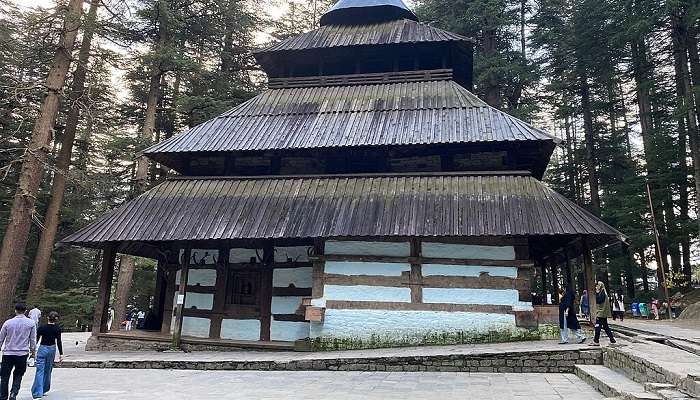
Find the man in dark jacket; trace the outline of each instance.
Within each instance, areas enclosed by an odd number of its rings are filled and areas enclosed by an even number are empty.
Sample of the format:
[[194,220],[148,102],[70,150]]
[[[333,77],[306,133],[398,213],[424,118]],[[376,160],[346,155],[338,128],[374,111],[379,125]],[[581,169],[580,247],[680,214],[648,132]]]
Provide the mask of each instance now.
[[568,344],[568,329],[571,329],[574,333],[577,339],[577,343],[581,344],[586,341],[586,337],[581,330],[581,328],[575,312],[575,295],[569,286],[564,289],[560,289],[559,318],[559,322],[561,333],[561,339],[560,344]]

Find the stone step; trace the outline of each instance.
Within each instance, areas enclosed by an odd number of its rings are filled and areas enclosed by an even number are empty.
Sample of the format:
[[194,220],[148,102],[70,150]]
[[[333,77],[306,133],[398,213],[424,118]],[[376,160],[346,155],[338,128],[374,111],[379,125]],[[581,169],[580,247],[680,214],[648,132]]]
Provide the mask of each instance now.
[[598,365],[576,365],[574,371],[577,376],[592,386],[602,394],[609,397],[618,397],[627,400],[662,400],[662,397],[653,393],[646,391],[643,385],[633,381],[622,374],[606,367]]
[[700,375],[700,356],[690,352],[664,344],[647,341],[641,344],[636,344],[623,348],[605,348],[604,366],[622,371],[636,382],[660,382],[672,384],[679,390],[694,398],[700,398],[700,379],[695,375]]
[[658,395],[665,400],[675,400],[692,399],[688,395],[678,390],[673,384],[665,383],[652,383],[648,382],[643,384],[646,391],[654,393]]
[[674,339],[670,339],[666,341],[671,345],[694,354],[700,355],[700,345],[688,341],[682,340]]
[[662,399],[667,400],[680,400],[693,399],[684,393],[674,389],[661,389],[655,392],[655,393],[659,395]]

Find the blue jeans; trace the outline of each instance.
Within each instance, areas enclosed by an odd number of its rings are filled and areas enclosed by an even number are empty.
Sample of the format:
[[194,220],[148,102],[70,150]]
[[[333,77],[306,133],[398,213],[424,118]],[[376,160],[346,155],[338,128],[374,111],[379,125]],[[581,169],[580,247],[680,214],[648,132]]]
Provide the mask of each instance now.
[[[561,342],[568,342],[568,331],[567,320],[565,317],[563,320],[563,329],[561,329],[560,334],[561,338]],[[580,329],[575,330],[571,329],[574,333],[578,341],[580,341],[586,338],[585,336]]]
[[31,390],[33,398],[39,398],[41,397],[50,390],[51,380],[51,375],[56,354],[56,345],[51,346],[40,346],[37,353],[36,360],[36,367],[35,378]]

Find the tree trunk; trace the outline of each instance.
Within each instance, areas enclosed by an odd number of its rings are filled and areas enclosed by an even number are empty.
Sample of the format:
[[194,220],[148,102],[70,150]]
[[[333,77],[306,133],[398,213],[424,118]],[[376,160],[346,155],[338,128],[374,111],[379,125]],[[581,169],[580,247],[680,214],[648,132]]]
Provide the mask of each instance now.
[[[487,74],[485,100],[487,104],[495,108],[501,108],[502,104],[501,103],[500,89],[498,79],[495,73],[491,69]],[[484,55],[490,62],[496,56],[497,50],[497,31],[489,29],[484,31],[483,46]]]
[[639,250],[640,263],[640,267],[643,286],[643,290],[645,293],[649,291],[648,272],[646,265],[646,259],[645,254],[643,249]]
[[576,192],[576,178],[575,174],[576,170],[574,160],[574,146],[573,139],[571,133],[571,127],[570,116],[567,114],[564,118],[566,142],[566,154],[567,166],[566,170],[567,174],[566,180],[569,193],[572,199],[577,199]]
[[60,92],[64,85],[71,61],[71,56],[80,24],[83,0],[71,0],[68,5],[68,9],[64,22],[58,47],[54,55],[51,68],[45,82],[46,90],[31,136],[31,140],[25,153],[8,223],[0,252],[0,318],[8,315],[11,311],[17,285],[21,271],[22,261],[26,248],[37,196],[52,138],[53,128],[59,106]]
[[[165,71],[161,69],[162,62],[155,63],[151,66],[149,86],[143,125],[141,133],[141,138],[145,145],[152,142],[156,124],[157,105],[160,95],[160,82],[161,76]],[[153,53],[160,54],[165,48],[168,40],[167,33],[167,22],[166,17],[168,13],[167,10],[162,10],[167,6],[165,0],[158,0],[157,5],[159,13],[159,18],[158,39],[153,49]],[[146,156],[142,155],[137,160],[135,179],[135,189],[137,193],[141,193],[147,189],[149,172],[149,162]]]
[[80,105],[84,92],[92,39],[94,34],[97,11],[101,0],[92,0],[89,11],[85,20],[83,31],[83,36],[69,98],[71,108],[67,117],[61,148],[56,161],[56,169],[51,190],[51,199],[48,205],[44,221],[44,228],[41,235],[33,268],[28,294],[28,302],[33,304],[39,297],[44,288],[46,276],[49,271],[53,247],[60,219],[60,213],[63,202],[75,136],[80,116]]
[[692,81],[692,93],[694,94],[695,114],[697,118],[700,118],[700,56],[698,52],[698,41],[697,37],[698,33],[698,29],[694,27],[688,30],[686,37],[687,39],[687,45],[686,45],[690,62],[690,69]]
[[121,326],[121,322],[125,320],[126,314],[126,310],[129,300],[128,296],[130,291],[133,278],[134,269],[135,265],[133,257],[124,255],[122,255],[120,261],[117,286],[115,294],[114,303],[115,318],[111,328],[112,331],[119,331]]
[[586,74],[582,74],[580,84],[581,105],[583,114],[585,135],[586,163],[590,193],[591,205],[591,211],[597,216],[601,216],[600,209],[599,184],[595,152],[596,136],[594,130],[590,96],[590,88]]

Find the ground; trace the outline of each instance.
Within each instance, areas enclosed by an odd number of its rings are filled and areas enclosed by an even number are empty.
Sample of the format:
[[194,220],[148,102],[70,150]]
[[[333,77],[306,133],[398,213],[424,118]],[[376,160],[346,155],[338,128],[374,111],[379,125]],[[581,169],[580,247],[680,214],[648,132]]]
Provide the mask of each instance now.
[[[75,369],[59,369],[54,372],[55,389],[45,398],[52,400],[147,400],[158,399],[179,400],[241,399],[252,400],[270,400],[293,399],[318,400],[326,399],[341,400],[403,400],[407,399],[444,400],[470,399],[493,400],[511,399],[516,400],[536,399],[541,400],[588,400],[603,399],[602,395],[572,374],[508,374],[486,373],[439,373],[421,372],[415,373],[381,372],[320,372],[314,371],[292,372],[133,370]],[[29,389],[34,373],[30,370],[26,376],[19,400],[30,400]]]
[[[349,399],[386,400],[428,399],[432,400],[473,399],[515,400],[524,399],[552,400],[557,399],[578,400],[604,399],[602,395],[575,375],[559,373],[480,373],[458,372],[362,372],[328,371],[215,371],[144,369],[59,368],[54,371],[54,388],[45,398],[51,400],[67,400],[158,399],[177,400],[242,399],[248,400],[321,399],[344,400]],[[217,361],[226,360],[279,361],[319,357],[319,353],[263,352],[228,352],[166,353],[144,352],[100,353],[83,351],[89,334],[64,334],[64,345],[68,361],[122,360],[139,363],[149,360]],[[370,350],[320,353],[327,358],[352,357],[400,357],[412,354],[427,356],[431,355],[515,352],[546,352],[563,348],[554,341],[533,342]],[[632,356],[653,360],[666,373],[700,376],[698,355],[643,339],[643,335],[632,339],[619,337],[624,344],[623,351]],[[691,346],[700,346],[700,323],[685,323],[631,319],[617,325],[679,340]],[[34,371],[30,368],[25,376],[19,400],[29,400]],[[588,346],[567,345],[567,349],[584,349]]]

